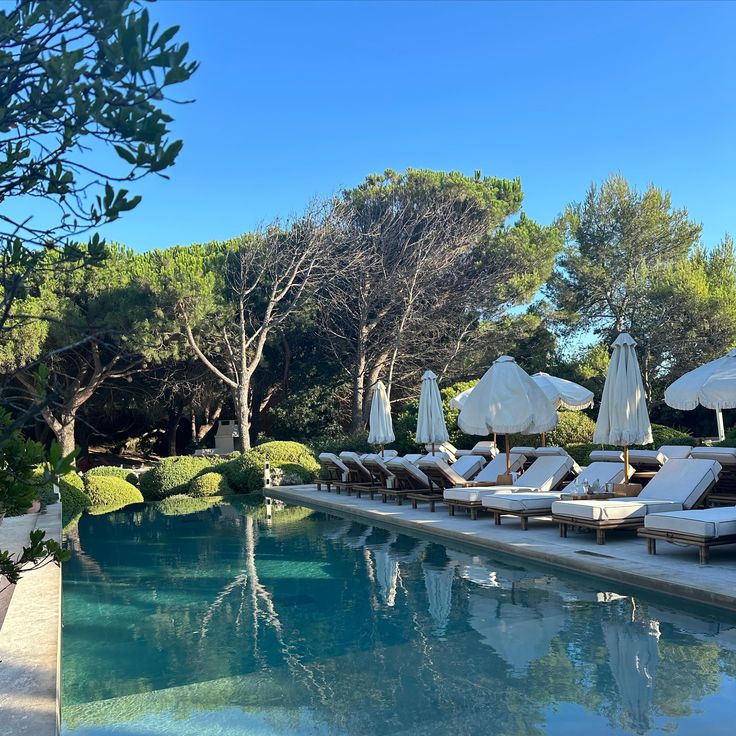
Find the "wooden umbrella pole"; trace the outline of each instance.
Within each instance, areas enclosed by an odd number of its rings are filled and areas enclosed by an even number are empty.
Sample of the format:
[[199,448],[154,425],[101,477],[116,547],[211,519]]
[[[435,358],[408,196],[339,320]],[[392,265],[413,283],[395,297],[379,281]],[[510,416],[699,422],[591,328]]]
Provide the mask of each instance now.
[[628,483],[629,477],[628,473],[629,463],[629,450],[628,446],[624,446],[624,483]]
[[381,457],[383,460],[384,454],[384,445],[382,444],[381,443],[380,448]]
[[505,436],[505,448],[506,456],[507,474],[510,474],[510,449],[509,436],[507,433]]
[[541,436],[542,447],[545,447],[546,445],[546,433],[542,431]]
[[434,457],[435,453],[435,444],[436,443],[432,442],[432,454]]

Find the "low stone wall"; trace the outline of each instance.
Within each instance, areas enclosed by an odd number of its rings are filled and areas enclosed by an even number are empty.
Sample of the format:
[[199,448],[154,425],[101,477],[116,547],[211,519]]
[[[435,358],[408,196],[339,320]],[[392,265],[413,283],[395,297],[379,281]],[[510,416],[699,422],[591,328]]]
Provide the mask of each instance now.
[[[59,731],[59,675],[61,600],[61,570],[56,564],[50,564],[24,576],[15,588],[0,629],[0,736],[55,736]],[[47,508],[45,513],[5,519],[0,527],[0,546],[16,553],[27,542],[29,532],[34,528],[46,530],[46,536],[61,541],[61,503]]]

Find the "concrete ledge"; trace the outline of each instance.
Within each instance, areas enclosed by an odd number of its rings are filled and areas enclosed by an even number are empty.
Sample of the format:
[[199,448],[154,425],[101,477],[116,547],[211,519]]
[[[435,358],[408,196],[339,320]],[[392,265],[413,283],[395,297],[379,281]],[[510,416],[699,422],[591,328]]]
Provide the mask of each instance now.
[[438,505],[436,512],[430,513],[425,505],[415,510],[409,505],[384,504],[378,499],[374,500],[318,491],[314,485],[271,487],[267,495],[286,501],[389,527],[398,527],[416,535],[433,538],[441,542],[452,541],[466,546],[499,552],[539,562],[561,569],[620,583],[650,592],[654,591],[686,600],[730,610],[736,611],[736,546],[713,549],[711,565],[699,566],[697,552],[693,547],[662,546],[661,554],[648,556],[645,541],[627,532],[610,532],[604,546],[595,544],[595,535],[570,533],[567,539],[560,538],[557,525],[549,519],[531,519],[528,531],[522,531],[518,519],[505,519],[501,526],[495,526],[490,516],[481,515],[475,522],[464,516],[450,517],[443,505]]
[[[0,633],[0,736],[54,736],[59,733],[59,677],[61,590],[61,570],[56,564],[50,564],[24,576],[14,590]],[[32,528],[43,529],[47,537],[61,541],[61,503],[47,508],[47,513],[18,517],[26,522],[22,531],[19,524],[17,532],[25,543]],[[6,524],[4,520],[0,542],[5,543]]]

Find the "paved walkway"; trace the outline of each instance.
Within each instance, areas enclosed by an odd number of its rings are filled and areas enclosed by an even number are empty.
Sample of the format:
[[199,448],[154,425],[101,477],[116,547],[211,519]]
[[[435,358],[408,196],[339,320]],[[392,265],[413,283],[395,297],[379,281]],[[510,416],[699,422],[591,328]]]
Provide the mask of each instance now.
[[568,539],[559,538],[558,526],[549,519],[530,519],[528,532],[521,531],[518,519],[504,518],[502,526],[495,526],[490,516],[482,515],[475,521],[464,515],[450,517],[444,505],[438,505],[435,513],[430,513],[426,504],[413,511],[409,502],[399,506],[394,503],[383,504],[379,497],[374,500],[318,491],[314,485],[271,488],[266,495],[288,501],[403,528],[423,536],[431,536],[511,554],[569,570],[736,611],[736,546],[716,547],[711,550],[711,563],[705,566],[698,565],[697,549],[660,543],[656,557],[647,554],[646,542],[631,532],[609,532],[605,546],[596,545],[594,534],[569,532]]
[[[53,736],[59,732],[57,699],[60,618],[61,573],[58,566],[51,564],[26,574],[15,588],[0,633],[0,736]],[[0,530],[0,544],[5,548],[19,549],[18,544],[27,543],[28,535],[32,528],[45,529],[47,537],[61,541],[61,503],[49,507],[45,513],[4,520]]]

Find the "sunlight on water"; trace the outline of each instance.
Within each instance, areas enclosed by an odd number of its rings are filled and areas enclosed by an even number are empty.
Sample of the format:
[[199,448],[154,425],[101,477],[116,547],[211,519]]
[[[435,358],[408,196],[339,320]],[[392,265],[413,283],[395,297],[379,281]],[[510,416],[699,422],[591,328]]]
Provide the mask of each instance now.
[[384,733],[441,735],[630,734],[728,734],[736,685],[736,620],[701,609],[686,609],[664,598],[648,598],[576,576],[565,576],[512,559],[455,550],[393,531],[293,507],[277,509],[269,520],[260,506],[233,503],[186,515],[162,515],[144,504],[100,517],[84,516],[67,541],[73,557],[64,567],[63,634],[63,733],[67,736],[300,734],[362,736]]

